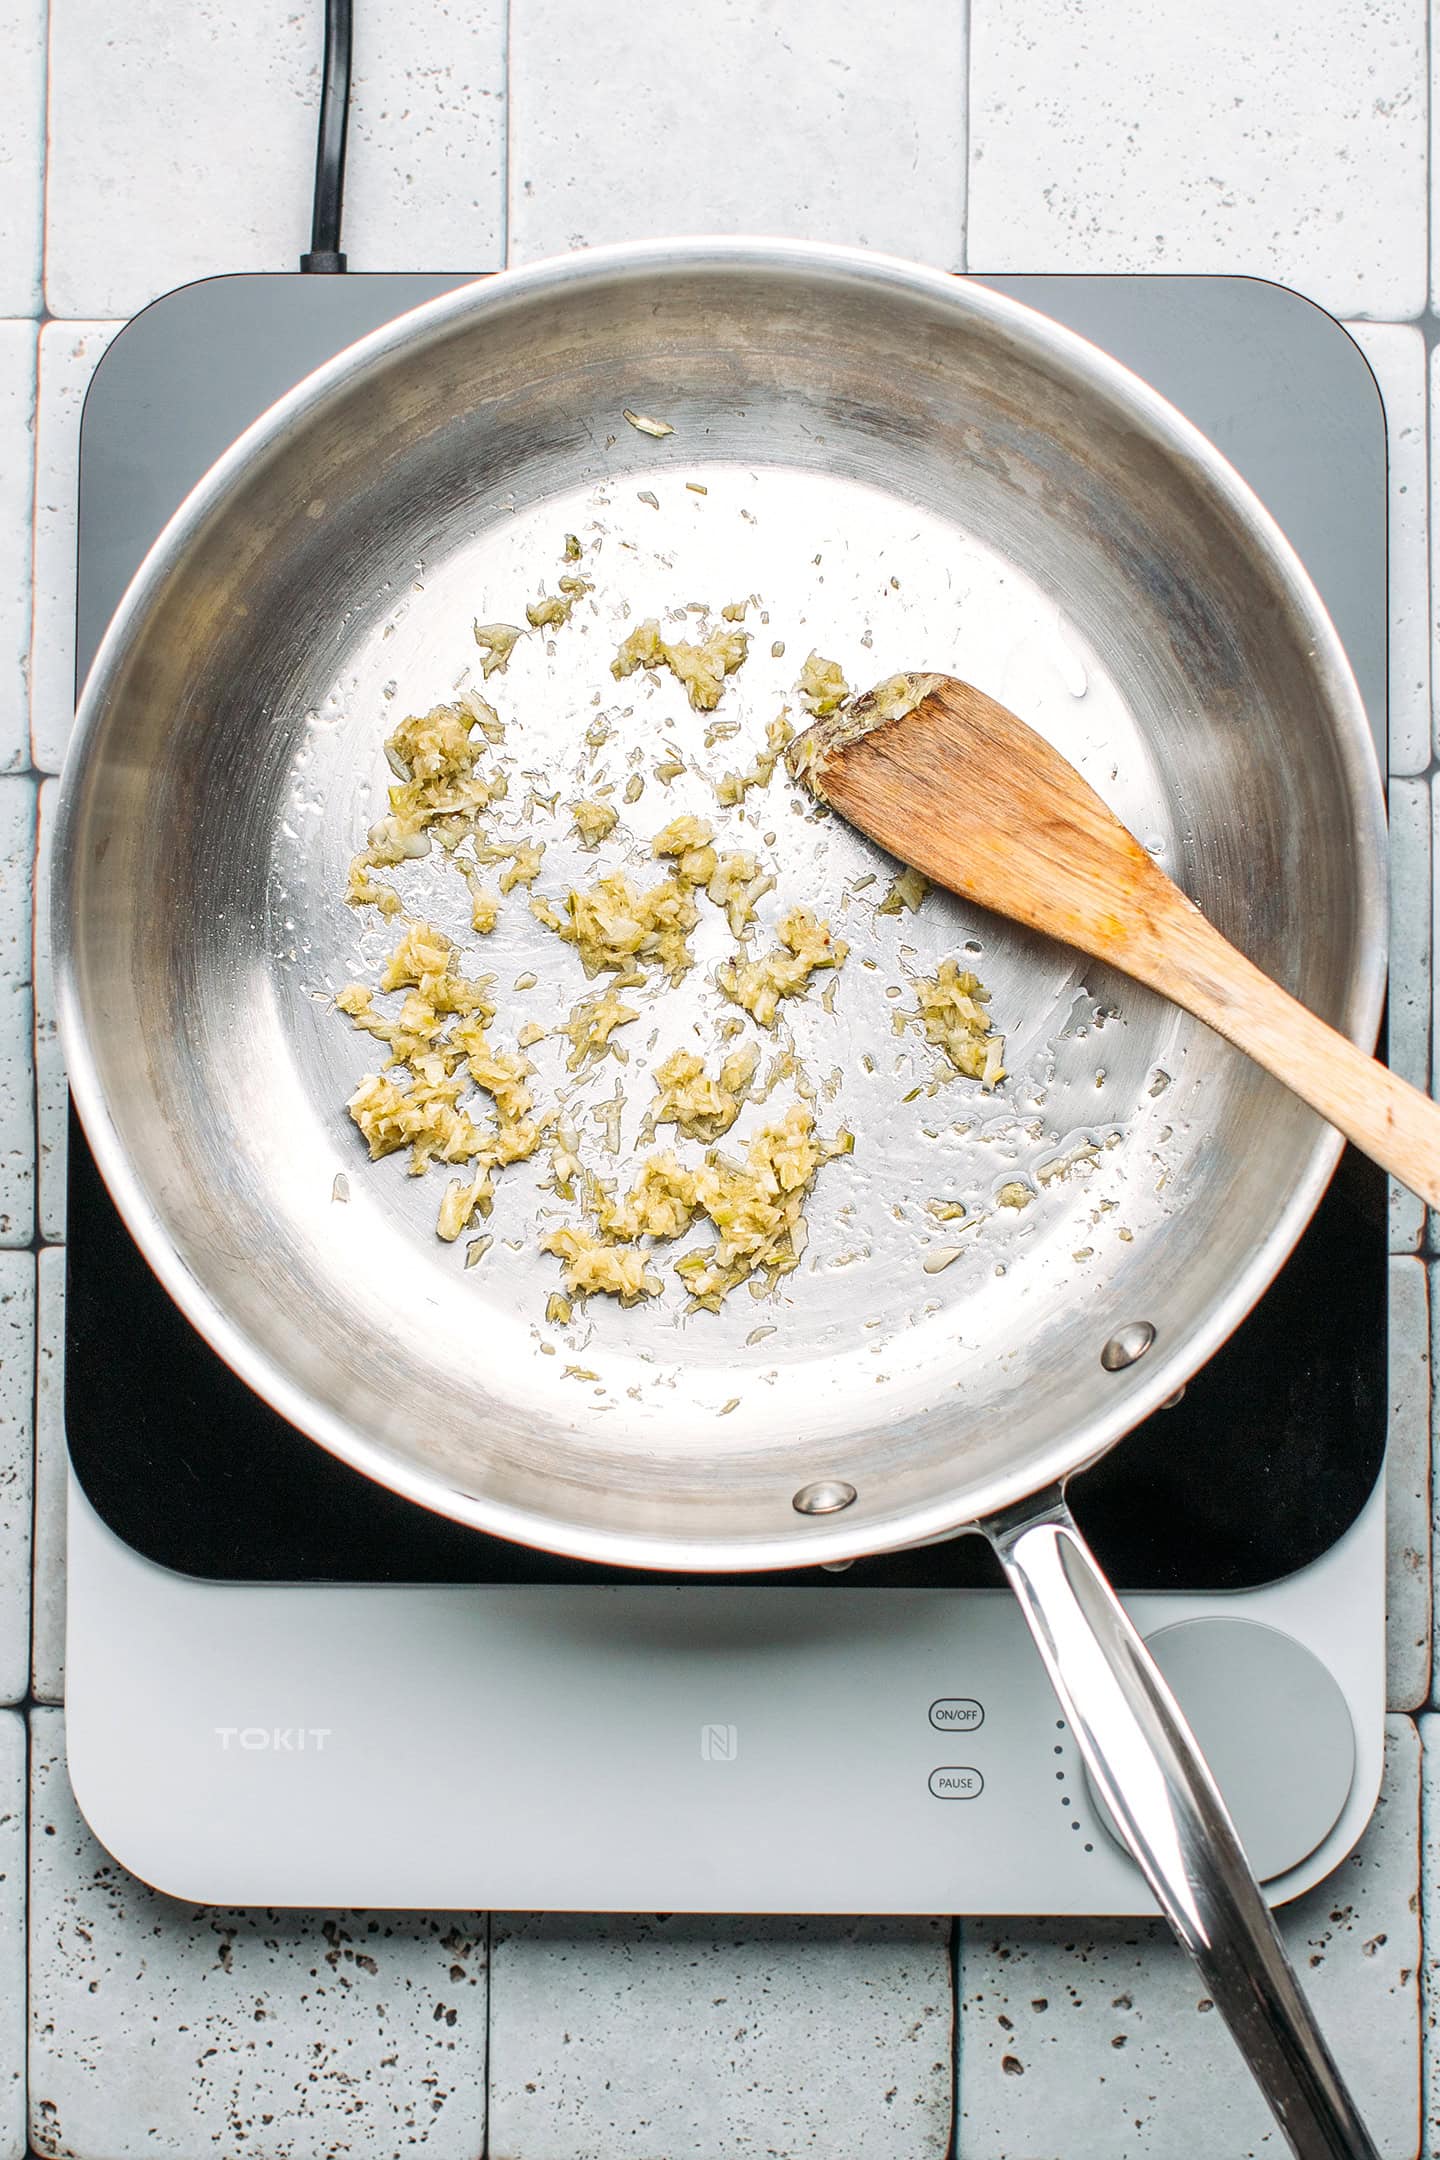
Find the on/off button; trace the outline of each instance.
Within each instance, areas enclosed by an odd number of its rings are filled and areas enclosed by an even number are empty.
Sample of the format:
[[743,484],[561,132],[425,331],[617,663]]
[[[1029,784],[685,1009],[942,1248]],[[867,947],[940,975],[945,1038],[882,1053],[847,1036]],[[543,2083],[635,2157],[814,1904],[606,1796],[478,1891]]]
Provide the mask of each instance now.
[[983,1791],[984,1781],[980,1772],[973,1768],[961,1766],[943,1766],[932,1771],[929,1778],[929,1790],[933,1796],[946,1800],[971,1800]]
[[983,1723],[984,1713],[982,1705],[977,1700],[966,1698],[943,1698],[931,1703],[928,1722],[937,1730],[973,1731]]

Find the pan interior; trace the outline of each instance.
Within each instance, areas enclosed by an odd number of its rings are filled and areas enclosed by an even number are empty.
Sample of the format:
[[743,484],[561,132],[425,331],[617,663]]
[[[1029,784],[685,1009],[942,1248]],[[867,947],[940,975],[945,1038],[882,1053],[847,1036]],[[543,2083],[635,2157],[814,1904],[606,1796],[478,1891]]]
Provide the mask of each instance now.
[[[1156,1363],[1180,1361],[1228,1283],[1279,1219],[1318,1142],[1316,1121],[1216,1038],[1148,994],[941,893],[899,916],[877,912],[897,866],[777,776],[737,809],[717,806],[710,776],[749,765],[814,648],[861,686],[903,667],[959,672],[1050,736],[1236,941],[1332,1017],[1343,1018],[1364,933],[1359,873],[1347,853],[1344,761],[1301,620],[1263,548],[1195,473],[1014,323],[914,299],[907,341],[864,286],[811,293],[830,335],[797,331],[793,294],[736,274],[712,279],[698,339],[694,293],[599,287],[582,344],[552,310],[477,312],[339,385],[251,463],[165,571],[118,657],[70,804],[74,975],[109,1116],[185,1276],[236,1331],[223,1344],[296,1420],[459,1511],[563,1542],[681,1537],[718,1566],[773,1538],[814,1534],[789,1497],[811,1478],[849,1478],[855,1548],[892,1541],[938,1510],[959,1523],[1003,1479],[1048,1473],[1136,1384],[1100,1367],[1106,1337],[1135,1319],[1158,1328]],[[774,870],[756,947],[789,905],[810,904],[852,948],[832,994],[789,1001],[762,1057],[789,1050],[814,1081],[819,1129],[853,1131],[855,1150],[820,1171],[801,1268],[762,1298],[735,1291],[719,1314],[689,1313],[666,1246],[655,1251],[666,1294],[628,1310],[594,1298],[563,1325],[544,1316],[560,1272],[538,1235],[579,1212],[550,1190],[548,1156],[504,1171],[477,1265],[433,1234],[445,1171],[410,1179],[402,1155],[371,1166],[343,1105],[379,1055],[332,1007],[345,982],[374,978],[396,931],[342,902],[347,862],[385,798],[383,739],[401,716],[483,683],[471,621],[513,621],[565,571],[568,532],[594,585],[567,626],[527,637],[483,688],[505,721],[509,791],[491,835],[546,842],[537,891],[555,898],[619,864],[643,882],[656,830],[691,811]],[[686,981],[625,994],[642,1014],[567,1106],[597,1173],[624,1175],[659,1060],[681,1046],[715,1056],[724,919],[704,906]],[[456,939],[465,973],[493,976],[499,1047],[600,988],[514,892],[488,938],[471,934],[467,888],[440,851],[396,875],[407,905]],[[612,677],[611,656],[641,618],[744,600],[751,652],[712,715],[694,713],[671,677]],[[952,954],[987,983],[1010,1075],[993,1094],[951,1075],[912,1023],[915,980]],[[609,785],[622,822],[595,856],[575,838],[569,805]],[[542,1107],[575,1085],[553,1036],[530,1048]],[[730,1150],[796,1096],[788,1073],[727,1137]],[[621,419],[625,406],[664,414],[676,432],[658,444]],[[1320,889],[1298,905],[1302,864]]]

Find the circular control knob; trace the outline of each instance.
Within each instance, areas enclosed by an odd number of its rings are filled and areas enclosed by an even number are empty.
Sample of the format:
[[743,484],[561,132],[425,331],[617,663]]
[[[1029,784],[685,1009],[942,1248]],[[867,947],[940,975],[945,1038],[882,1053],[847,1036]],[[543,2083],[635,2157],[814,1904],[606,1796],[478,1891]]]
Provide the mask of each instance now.
[[[1355,1738],[1345,1695],[1330,1672],[1308,1648],[1275,1628],[1239,1618],[1206,1617],[1168,1625],[1147,1638],[1147,1646],[1180,1704],[1228,1806],[1255,1876],[1270,1881],[1306,1859],[1332,1830],[1348,1798],[1355,1770]],[[1086,1775],[1088,1793],[1101,1822],[1116,1843],[1123,1843],[1108,1809]]]

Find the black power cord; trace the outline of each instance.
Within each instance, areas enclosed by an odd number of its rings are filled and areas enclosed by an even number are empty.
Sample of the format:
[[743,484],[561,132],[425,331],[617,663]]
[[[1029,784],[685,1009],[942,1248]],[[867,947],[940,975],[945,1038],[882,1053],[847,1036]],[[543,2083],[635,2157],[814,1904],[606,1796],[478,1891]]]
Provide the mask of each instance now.
[[324,50],[310,250],[299,259],[301,272],[337,273],[346,271],[347,261],[340,244],[352,61],[353,23],[352,0],[326,0]]

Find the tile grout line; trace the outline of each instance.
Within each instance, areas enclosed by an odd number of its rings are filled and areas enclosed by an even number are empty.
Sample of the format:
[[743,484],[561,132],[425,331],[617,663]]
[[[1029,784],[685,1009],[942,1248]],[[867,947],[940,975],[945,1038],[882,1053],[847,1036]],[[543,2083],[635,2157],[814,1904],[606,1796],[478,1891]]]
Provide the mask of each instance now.
[[1429,1847],[1431,1823],[1431,1782],[1425,1772],[1426,1756],[1430,1753],[1427,1729],[1436,1713],[1423,1710],[1412,1718],[1420,1747],[1420,1842],[1418,1880],[1420,1958],[1417,1978],[1420,2023],[1419,2046],[1419,2153],[1423,2156],[1432,2150],[1429,2137],[1431,2085],[1430,2051],[1426,2038],[1433,2026],[1435,2008],[1430,1937],[1432,1919],[1430,1891],[1426,1876],[1425,1857]]
[[[1436,229],[1435,202],[1437,125],[1440,121],[1435,95],[1436,61],[1435,11],[1433,4],[1425,7],[1423,94],[1428,102],[1424,157],[1426,177],[1425,198],[1425,287],[1428,313],[1433,313],[1440,304],[1440,293],[1433,288],[1433,270]],[[1427,557],[1431,536],[1427,514]]]
[[512,187],[511,160],[511,120],[513,25],[514,0],[506,0],[502,48],[502,76],[503,92],[501,121],[500,196],[500,267],[507,268],[510,262]]
[[961,2141],[961,2095],[963,2038],[962,2031],[961,1968],[964,1920],[962,1915],[951,1915],[949,1938],[949,1973],[952,1997],[951,2076],[951,2128],[946,2160],[963,2160]]
[[25,1835],[24,1839],[23,1926],[24,1960],[23,1991],[24,1998],[23,2053],[20,2068],[23,2136],[27,2155],[31,2150],[30,2061],[33,2006],[32,1993],[34,1912],[31,1896],[32,1858],[35,1830],[34,1786],[34,1742],[31,1707],[27,1704],[22,1713],[24,1740],[23,1755]]
[[51,122],[51,35],[53,24],[53,0],[46,0],[41,55],[41,100],[39,226],[36,236],[38,260],[38,311],[43,320],[46,311],[47,289],[49,204],[48,197],[51,167],[50,144]]
[[42,1236],[41,1171],[36,944],[40,827],[40,796],[45,778],[36,768],[33,695],[36,616],[36,551],[40,481],[41,345],[48,312],[48,246],[51,164],[53,5],[46,0],[42,39],[39,219],[37,232],[38,280],[33,376],[29,634],[26,647],[24,719],[29,771],[35,787],[29,882],[31,1011],[30,1016],[31,1097],[33,1142],[32,1235],[35,1274],[30,1449],[32,1486],[25,1702],[20,1708],[24,1731],[24,1878],[22,1889],[24,1919],[23,2040],[20,2073],[21,2130],[27,2153],[31,2150],[31,2036],[33,2027],[34,1915],[31,1890],[34,1838],[34,1700],[36,1543],[37,1524],[40,1363],[40,1248]]
[[[961,1970],[964,1918],[956,1913],[950,1919],[948,1964],[951,1995],[950,2092],[951,2120],[946,2160],[962,2160],[962,2025]],[[961,123],[963,143],[960,178],[958,270],[963,274],[969,273],[969,223],[972,138],[974,0],[963,0],[958,31],[963,41]]]
[[973,0],[965,0],[960,15],[960,35],[963,42],[962,93],[961,124],[964,150],[961,167],[959,215],[960,235],[959,268],[963,273],[969,270],[969,220],[972,143]]
[[483,2057],[482,2072],[484,2095],[484,2122],[480,2160],[489,2160],[492,2153],[491,2139],[493,2098],[492,2081],[494,2004],[493,1976],[494,1970],[494,1914],[488,1910],[483,1914],[485,1949],[485,1977],[486,1997],[483,2033]]

